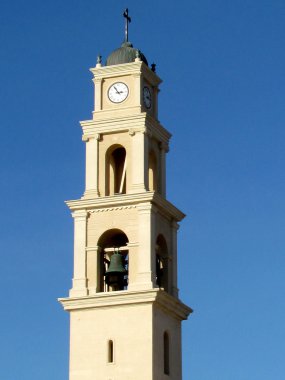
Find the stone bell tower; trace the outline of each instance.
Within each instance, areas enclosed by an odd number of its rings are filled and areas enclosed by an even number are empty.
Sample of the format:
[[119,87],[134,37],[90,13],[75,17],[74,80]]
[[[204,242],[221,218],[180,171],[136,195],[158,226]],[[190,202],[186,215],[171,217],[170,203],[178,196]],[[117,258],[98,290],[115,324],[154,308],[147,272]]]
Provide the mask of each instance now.
[[165,159],[171,134],[158,122],[158,88],[161,80],[155,72],[155,65],[150,70],[146,57],[128,41],[128,13],[126,9],[126,33],[125,42],[109,56],[104,66],[99,56],[96,67],[91,69],[95,90],[95,105],[92,120],[81,122],[86,150],[86,190],[80,199],[66,202],[74,219],[74,275],[69,297],[60,299],[61,304],[70,314],[70,380],[181,380],[181,322],[187,318],[191,310],[179,300],[177,285],[177,237],[178,223],[185,215],[166,199]]

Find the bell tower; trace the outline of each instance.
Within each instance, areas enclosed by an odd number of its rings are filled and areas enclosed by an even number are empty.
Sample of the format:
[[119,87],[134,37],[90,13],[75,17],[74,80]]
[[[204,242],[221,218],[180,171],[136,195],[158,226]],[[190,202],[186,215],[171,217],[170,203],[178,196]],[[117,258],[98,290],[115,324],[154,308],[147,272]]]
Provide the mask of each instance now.
[[166,199],[166,155],[171,134],[158,122],[158,96],[161,80],[155,71],[155,65],[148,66],[147,58],[128,41],[128,25],[130,18],[127,10],[123,13],[126,20],[125,40],[120,48],[111,52],[104,66],[98,56],[96,67],[91,69],[95,90],[95,103],[92,120],[80,122],[83,132],[82,139],[86,145],[86,185],[84,195],[79,199],[66,202],[71,211],[74,221],[74,271],[69,297],[58,300],[70,314],[70,380],[181,380],[181,322],[186,319],[192,310],[179,300],[177,284],[177,237],[178,223],[186,216]]

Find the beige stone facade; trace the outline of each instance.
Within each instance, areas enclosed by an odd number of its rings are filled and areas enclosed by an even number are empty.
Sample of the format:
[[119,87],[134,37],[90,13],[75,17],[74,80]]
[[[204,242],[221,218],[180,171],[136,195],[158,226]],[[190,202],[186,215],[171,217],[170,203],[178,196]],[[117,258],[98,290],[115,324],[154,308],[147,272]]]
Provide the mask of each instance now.
[[[177,237],[178,223],[185,215],[166,200],[166,177],[165,156],[168,150],[170,134],[158,121],[158,86],[162,80],[137,58],[135,62],[103,67],[99,63],[93,70],[95,89],[95,106],[92,120],[81,122],[86,150],[86,189],[81,199],[66,202],[74,219],[74,275],[69,297],[60,299],[64,309],[70,312],[70,380],[181,380],[181,321],[187,318],[191,310],[179,300],[177,284]],[[115,249],[119,249],[125,270],[123,287],[119,290],[108,283],[106,277]],[[128,94],[122,102],[113,103],[108,95],[110,87],[122,83],[128,87]],[[143,93],[146,87],[148,92],[151,106],[144,101]]]

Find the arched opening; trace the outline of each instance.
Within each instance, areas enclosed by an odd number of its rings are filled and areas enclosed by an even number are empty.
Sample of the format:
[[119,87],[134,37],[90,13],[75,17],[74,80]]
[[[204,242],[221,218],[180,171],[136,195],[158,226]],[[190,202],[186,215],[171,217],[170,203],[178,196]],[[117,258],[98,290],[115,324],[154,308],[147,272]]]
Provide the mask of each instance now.
[[126,163],[126,152],[125,148],[119,145],[116,145],[109,148],[106,154],[106,195],[122,194],[126,194],[126,172],[127,168]]
[[170,373],[170,364],[169,366],[170,352],[169,335],[165,330],[163,337],[163,349],[164,367],[164,374],[169,375]]
[[157,182],[157,161],[155,153],[152,150],[149,154],[149,167],[148,171],[149,183],[149,190],[152,191],[157,191],[158,189]]
[[156,283],[158,287],[163,289],[168,292],[168,288],[169,266],[169,262],[167,244],[164,237],[161,235],[159,235],[156,242]]
[[129,260],[127,243],[128,245],[128,239],[124,232],[118,229],[113,229],[105,232],[100,238],[97,245],[100,247],[100,253],[98,256],[98,265],[99,269],[98,282],[98,288],[100,292],[106,292],[122,290],[127,290],[128,284],[128,274]]

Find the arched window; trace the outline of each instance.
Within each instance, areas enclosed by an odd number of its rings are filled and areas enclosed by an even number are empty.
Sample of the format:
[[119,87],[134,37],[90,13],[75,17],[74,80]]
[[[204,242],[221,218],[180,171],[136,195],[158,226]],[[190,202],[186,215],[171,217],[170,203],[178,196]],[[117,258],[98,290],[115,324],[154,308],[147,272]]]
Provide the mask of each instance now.
[[157,191],[158,189],[157,182],[157,161],[155,153],[152,150],[149,154],[149,172],[148,170],[149,176],[148,174],[149,180],[149,190],[152,191]]
[[126,194],[126,172],[127,168],[126,163],[126,152],[125,148],[119,145],[116,145],[109,148],[106,154],[106,195],[122,194]]
[[169,283],[168,285],[169,273],[169,262],[167,246],[165,239],[162,235],[159,235],[156,242],[156,282],[158,286],[166,291],[168,291]]
[[170,351],[169,336],[167,332],[165,330],[163,337],[163,350],[164,368],[164,374],[169,375],[170,373],[170,367],[169,363],[170,355]]
[[98,287],[101,292],[106,292],[122,290],[127,290],[128,284],[128,271],[129,263],[127,242],[128,244],[128,239],[124,232],[118,229],[113,229],[105,232],[100,238],[98,242],[101,254],[98,255],[99,260],[98,265],[99,270],[98,277]]

